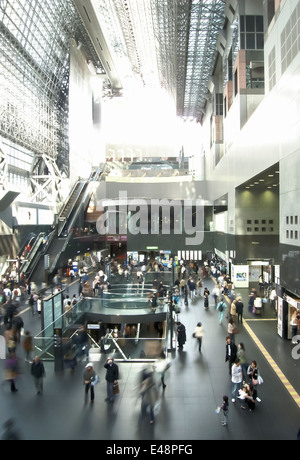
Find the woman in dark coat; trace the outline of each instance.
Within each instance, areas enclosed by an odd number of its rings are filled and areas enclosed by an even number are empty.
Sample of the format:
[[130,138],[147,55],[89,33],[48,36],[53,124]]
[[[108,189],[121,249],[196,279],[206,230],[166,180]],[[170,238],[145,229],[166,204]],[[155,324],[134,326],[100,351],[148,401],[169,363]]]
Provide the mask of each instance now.
[[178,346],[179,348],[183,348],[184,343],[185,345],[186,339],[186,332],[185,327],[182,323],[178,322],[177,323],[177,336]]

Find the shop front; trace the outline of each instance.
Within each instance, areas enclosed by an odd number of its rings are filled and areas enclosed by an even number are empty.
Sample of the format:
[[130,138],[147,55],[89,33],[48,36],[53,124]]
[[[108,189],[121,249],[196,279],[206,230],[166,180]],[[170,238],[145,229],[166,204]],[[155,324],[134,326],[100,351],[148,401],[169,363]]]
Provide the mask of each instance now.
[[278,295],[277,304],[277,333],[281,338],[291,340],[292,338],[292,318],[294,314],[300,313],[300,299],[292,296],[279,286],[277,290]]

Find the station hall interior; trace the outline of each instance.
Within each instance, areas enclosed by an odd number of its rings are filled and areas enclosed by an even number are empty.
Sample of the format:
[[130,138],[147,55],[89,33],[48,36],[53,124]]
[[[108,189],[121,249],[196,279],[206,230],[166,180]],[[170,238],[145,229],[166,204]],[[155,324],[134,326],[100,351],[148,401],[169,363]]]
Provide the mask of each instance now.
[[[299,348],[300,324],[296,334],[290,323],[300,308],[300,40],[300,3],[296,0],[6,0],[0,3],[0,230],[1,337],[5,332],[3,293],[8,280],[15,287],[22,287],[17,311],[34,337],[34,351],[47,367],[44,402],[51,382],[47,403],[33,402],[29,365],[24,360],[20,342],[16,351],[22,356],[22,369],[18,395],[11,394],[4,381],[0,394],[1,405],[0,426],[9,418],[15,418],[25,439],[177,440],[296,439],[300,423]],[[224,359],[230,305],[237,295],[244,301],[244,323],[237,328],[236,343],[245,342],[248,359],[257,359],[265,380],[258,392],[262,400],[255,412],[256,423],[249,422],[250,417],[231,403],[228,429],[221,426],[215,411],[225,391],[231,396],[231,385]],[[87,362],[79,358],[75,374],[65,371],[61,344],[73,338],[84,323],[89,333],[90,355],[100,374],[94,410],[86,427],[80,406],[73,407],[73,398],[83,401],[82,375]],[[136,426],[139,405],[134,391],[139,373],[145,365],[156,365],[163,352],[172,363],[154,427]],[[113,407],[102,407],[105,396],[103,365],[111,352],[121,371],[120,392]],[[192,278],[209,287],[209,310],[204,309],[204,294],[175,302],[176,280]],[[220,326],[212,292],[218,283],[213,267],[226,276],[233,289],[225,294],[228,315]],[[28,285],[42,300],[42,315],[33,315],[28,305]],[[197,323],[202,321],[205,332],[202,353],[199,357],[192,334]],[[187,342],[183,351],[177,348],[176,328],[179,321],[186,326]],[[249,310],[248,301],[254,289],[265,302],[260,311]],[[73,423],[58,430],[53,421],[58,413],[62,419],[68,411]],[[67,316],[64,300],[79,297],[78,306]],[[164,285],[163,300],[151,303],[157,284]],[[1,340],[0,366],[4,370],[7,351]],[[183,402],[184,407],[180,421],[174,407]],[[101,324],[106,328],[105,343],[101,338]],[[277,393],[276,403],[269,394],[269,389]],[[105,280],[103,290],[98,282],[102,276]],[[33,414],[26,423],[29,407]]]

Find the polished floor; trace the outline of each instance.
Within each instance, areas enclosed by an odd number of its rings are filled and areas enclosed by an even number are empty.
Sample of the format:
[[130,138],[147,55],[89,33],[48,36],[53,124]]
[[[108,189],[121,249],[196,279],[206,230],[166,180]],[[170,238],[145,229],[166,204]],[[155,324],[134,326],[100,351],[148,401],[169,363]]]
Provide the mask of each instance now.
[[[105,356],[93,364],[101,380],[95,390],[96,397],[93,405],[84,403],[83,371],[86,362],[79,362],[74,374],[68,370],[61,374],[55,373],[53,362],[45,362],[46,374],[43,395],[37,395],[30,373],[30,365],[24,361],[23,350],[19,344],[18,353],[22,371],[17,381],[18,393],[11,393],[8,383],[3,380],[0,390],[0,426],[8,419],[13,418],[22,440],[84,440],[129,441],[148,440],[152,442],[167,441],[174,443],[205,440],[296,440],[300,422],[300,409],[297,397],[300,393],[300,359],[295,359],[290,341],[284,341],[277,335],[275,314],[267,305],[262,318],[254,318],[247,310],[248,291],[241,292],[244,298],[246,323],[239,326],[235,341],[244,343],[248,361],[256,359],[264,382],[258,389],[261,401],[254,412],[242,411],[240,401],[231,403],[231,383],[225,356],[225,342],[227,323],[225,316],[222,325],[218,325],[218,316],[211,297],[208,311],[204,310],[202,297],[182,308],[178,318],[186,326],[187,341],[182,351],[175,350],[171,355],[172,365],[166,376],[167,387],[161,395],[161,408],[154,424],[150,424],[148,418],[140,419],[140,400],[137,388],[139,376],[144,364],[138,363],[119,363],[120,375],[120,392],[114,404],[108,404],[104,401],[106,396],[105,371],[104,367]],[[221,426],[221,415],[216,414],[216,409],[221,403],[223,394],[229,395],[229,423],[227,427]],[[40,331],[40,320],[27,311],[21,314],[26,328],[34,334]],[[191,334],[198,321],[202,322],[205,332],[201,355]],[[211,291],[214,283],[210,278],[205,284]],[[279,378],[279,369],[286,379]],[[0,367],[4,366],[4,360],[0,360]],[[278,367],[274,369],[274,361]]]

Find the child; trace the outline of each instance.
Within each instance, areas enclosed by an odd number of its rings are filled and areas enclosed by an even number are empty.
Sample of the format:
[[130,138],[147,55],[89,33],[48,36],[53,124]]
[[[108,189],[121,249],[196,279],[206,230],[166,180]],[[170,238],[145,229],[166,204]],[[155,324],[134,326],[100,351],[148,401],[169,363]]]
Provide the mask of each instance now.
[[229,405],[228,400],[228,396],[223,396],[223,401],[220,409],[223,413],[224,419],[221,423],[222,426],[227,426],[228,424],[228,407]]

